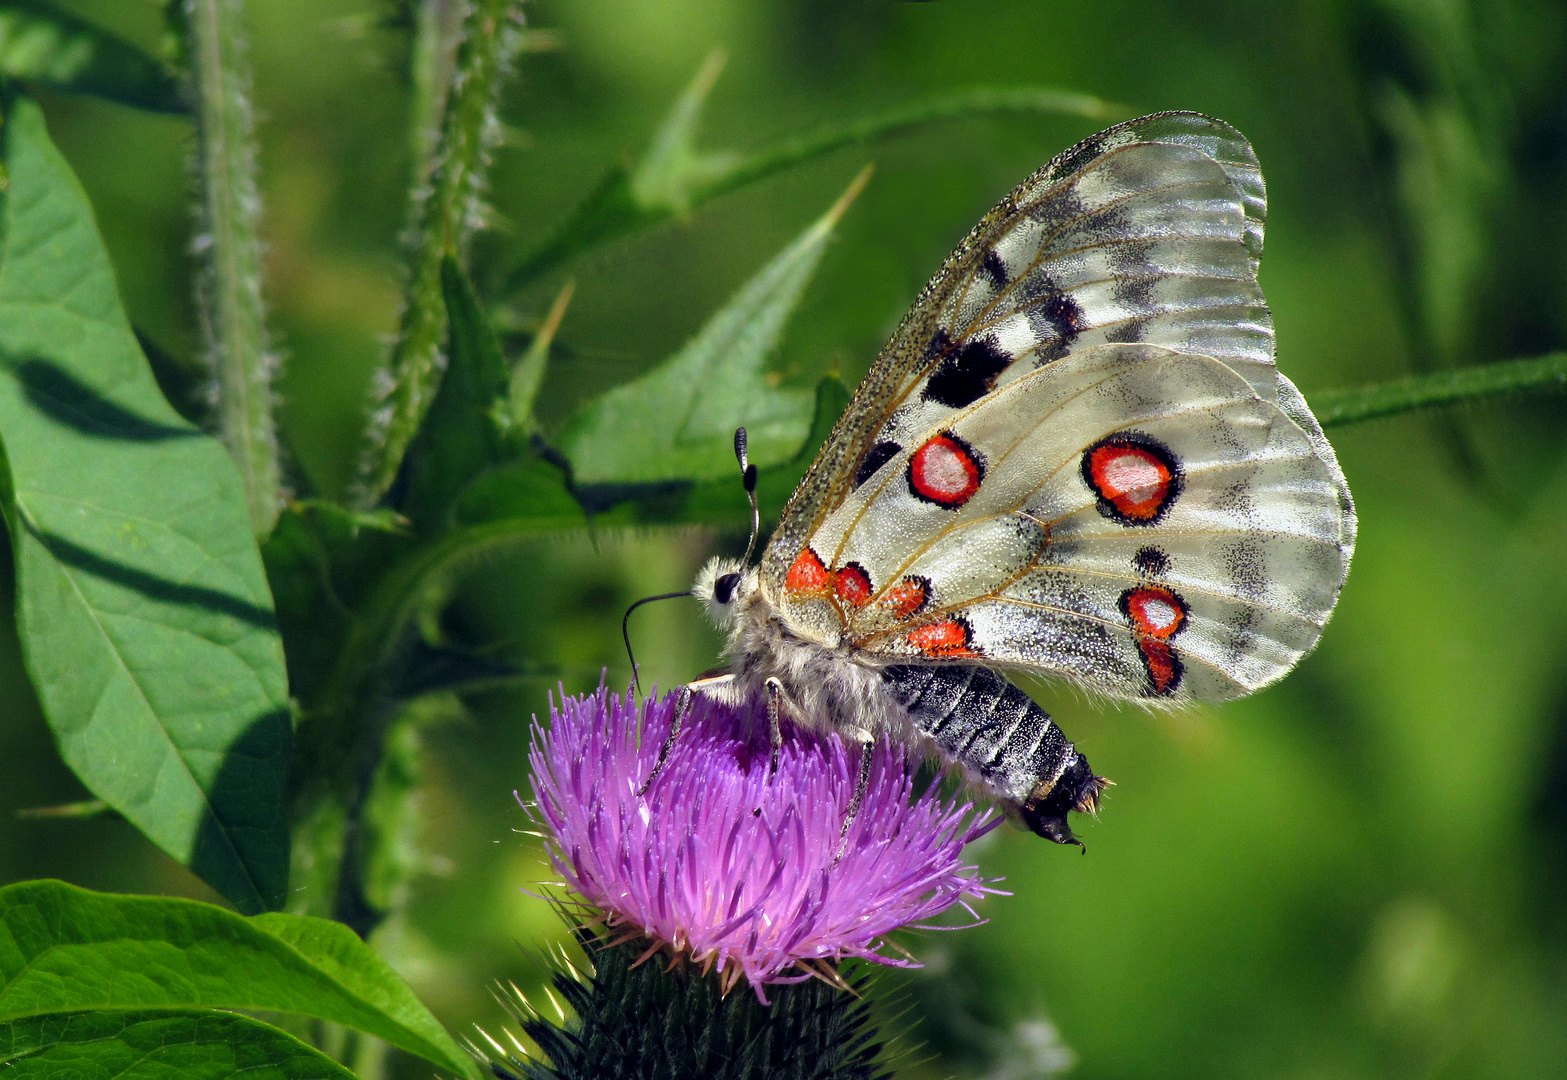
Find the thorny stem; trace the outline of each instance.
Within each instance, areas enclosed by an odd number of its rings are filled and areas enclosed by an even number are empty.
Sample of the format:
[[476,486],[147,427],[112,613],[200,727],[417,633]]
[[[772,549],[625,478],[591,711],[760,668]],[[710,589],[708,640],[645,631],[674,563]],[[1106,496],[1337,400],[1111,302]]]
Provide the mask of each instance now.
[[199,232],[195,247],[203,267],[198,279],[198,307],[207,353],[215,377],[218,429],[243,478],[251,524],[258,536],[269,533],[278,516],[279,468],[271,383],[277,360],[269,350],[261,288],[260,201],[256,181],[256,153],[249,95],[251,80],[243,22],[243,0],[183,0],[197,120],[196,164],[199,190]]
[[[399,333],[386,369],[378,373],[368,441],[355,496],[361,506],[373,505],[390,485],[436,391],[444,360],[440,347],[447,329],[439,267],[448,252],[460,253],[481,219],[480,196],[489,159],[501,132],[495,109],[511,60],[521,42],[520,0],[473,0],[468,12],[425,191],[420,192],[415,229],[409,245],[408,283]],[[439,24],[421,18],[421,27],[439,34]]]

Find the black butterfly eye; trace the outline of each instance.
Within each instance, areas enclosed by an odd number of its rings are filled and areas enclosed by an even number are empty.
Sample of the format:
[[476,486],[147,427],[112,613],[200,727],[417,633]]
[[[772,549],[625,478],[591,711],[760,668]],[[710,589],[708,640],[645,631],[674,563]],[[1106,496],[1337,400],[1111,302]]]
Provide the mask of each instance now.
[[731,601],[734,591],[740,582],[741,574],[732,572],[723,575],[715,580],[713,593],[715,600],[720,604],[727,604]]

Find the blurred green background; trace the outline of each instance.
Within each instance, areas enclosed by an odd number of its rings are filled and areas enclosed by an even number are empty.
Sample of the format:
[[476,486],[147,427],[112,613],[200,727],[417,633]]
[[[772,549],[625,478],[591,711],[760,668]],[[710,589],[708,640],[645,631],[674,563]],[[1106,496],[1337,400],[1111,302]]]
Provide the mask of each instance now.
[[[1043,1018],[1078,1059],[1073,1076],[1095,1078],[1567,1077],[1567,400],[1546,395],[1332,432],[1361,513],[1361,545],[1339,610],[1318,651],[1281,685],[1232,707],[1167,716],[1101,706],[1055,686],[1034,689],[1101,771],[1117,781],[1083,857],[1002,828],[975,855],[1013,894],[984,902],[985,927],[909,939],[928,971],[886,980],[906,997],[916,1050],[900,1075],[1024,1078],[1059,1060]],[[1551,0],[1389,0],[859,3],[842,0],[540,0],[527,10],[536,30],[503,113],[509,135],[493,170],[494,229],[476,249],[475,278],[494,281],[616,162],[629,162],[710,49],[730,58],[706,111],[705,145],[747,148],[948,87],[1031,83],[1091,93],[1136,112],[1196,108],[1239,126],[1261,157],[1271,201],[1262,280],[1276,319],[1280,367],[1310,393],[1456,364],[1534,355],[1567,344],[1567,10]],[[1103,125],[1081,119],[1004,116],[936,124],[873,146],[850,149],[704,206],[685,221],[599,251],[533,286],[514,308],[517,326],[534,326],[567,273],[578,282],[538,413],[551,418],[672,353],[749,275],[816,217],[868,160],[876,178],[848,215],[775,360],[784,384],[808,386],[836,362],[852,384],[948,250],[995,200],[1053,154]],[[526,788],[528,724],[558,680],[571,692],[628,680],[617,620],[634,597],[684,587],[704,558],[744,537],[652,529],[548,541],[479,570],[448,617],[447,631],[527,673],[517,687],[428,704],[421,810],[429,859],[408,915],[380,943],[451,1029],[503,1020],[484,987],[495,976],[537,986],[544,970],[531,951],[563,932],[551,911],[519,890],[549,876],[510,792]],[[406,40],[381,0],[250,0],[273,325],[286,356],[282,418],[298,492],[338,495],[349,478],[369,371],[396,323],[407,160]],[[187,121],[58,94],[43,98],[52,130],[96,205],[132,320],[177,362],[193,359]],[[0,641],[3,700],[0,871],[6,881],[53,875],[99,889],[211,895],[121,821],[16,818],[16,810],[81,800],[31,699],[8,624]],[[711,666],[718,642],[690,603],[644,609],[634,627],[646,678],[668,687]],[[154,0],[72,0],[68,7],[156,50],[163,24]]]

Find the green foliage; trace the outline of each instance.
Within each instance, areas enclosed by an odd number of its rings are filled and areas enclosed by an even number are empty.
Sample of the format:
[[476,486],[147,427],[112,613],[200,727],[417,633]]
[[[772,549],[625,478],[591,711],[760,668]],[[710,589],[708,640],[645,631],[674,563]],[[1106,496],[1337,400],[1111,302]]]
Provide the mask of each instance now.
[[353,1074],[326,1056],[279,1029],[249,1017],[215,1012],[115,1011],[64,1013],[0,1022],[0,1056],[9,1076],[34,1080],[80,1080],[87,1077],[135,1077],[139,1080],[225,1080],[240,1075],[257,1080],[352,1080]]
[[636,963],[647,942],[603,946],[584,933],[578,936],[589,958],[589,972],[558,971],[550,981],[574,1015],[558,1026],[517,996],[508,1001],[523,1030],[547,1056],[547,1063],[507,1055],[494,1063],[496,1075],[514,1080],[657,1080],[703,1077],[709,1080],[761,1080],[803,1078],[814,1080],[869,1080],[889,1076],[877,1063],[882,1050],[864,994],[866,979],[840,989],[816,979],[770,988],[766,1006],[746,987],[725,994],[717,977],[686,969],[666,972],[662,963]]
[[378,407],[363,469],[362,501],[367,505],[375,503],[396,477],[404,454],[419,430],[440,378],[440,344],[447,330],[442,267],[449,253],[465,251],[467,238],[483,218],[479,200],[491,154],[500,135],[495,110],[511,60],[520,42],[521,15],[518,0],[480,0],[472,4],[465,22],[426,193],[417,212],[415,239],[410,252],[409,281],[400,331],[389,362],[383,404]]
[[701,204],[847,147],[878,140],[931,123],[996,113],[1030,113],[1076,115],[1109,121],[1132,115],[1123,108],[1087,95],[1034,86],[968,88],[940,93],[891,109],[838,124],[755,151],[699,151],[694,141],[703,106],[723,66],[722,52],[710,55],[655,134],[648,152],[634,169],[619,167],[610,170],[580,205],[509,274],[508,289],[518,289],[549,270],[591,248],[686,215]]
[[386,1040],[461,1076],[476,1076],[474,1065],[386,963],[341,923],[276,913],[246,919],[210,905],[185,900],[98,894],[59,882],[38,881],[0,888],[0,1022],[102,1011],[240,1009],[288,1013],[332,1021]]
[[15,552],[19,627],[29,672],[66,761],[92,791],[246,912],[280,905],[286,888],[289,842],[284,810],[285,770],[291,740],[283,657],[270,597],[245,514],[243,490],[223,447],[182,421],[160,394],[122,311],[89,205],[69,168],[50,142],[38,106],[18,98],[5,117],[5,163],[10,183],[4,199],[0,253],[0,430],[9,469],[5,514]]
[[463,486],[475,476],[503,459],[509,414],[500,408],[509,386],[509,374],[497,340],[481,310],[476,294],[454,258],[448,256],[441,265],[442,288],[449,321],[448,367],[422,427],[405,460],[403,481],[408,487],[400,502],[404,514],[426,533],[436,533],[444,523],[441,518]]
[[810,402],[804,393],[769,389],[763,367],[818,265],[839,219],[870,177],[863,171],[834,205],[742,288],[678,354],[642,377],[607,392],[573,416],[557,440],[572,465],[577,484],[652,482],[687,478],[710,479],[733,474],[733,437],[736,427],[746,426],[754,460],[771,465],[798,445],[808,423]]
[[[760,469],[763,522],[774,521],[848,400],[837,370],[803,390],[840,353],[853,379],[949,243],[1011,182],[1088,128],[1133,111],[1030,81],[1058,79],[1152,106],[1213,102],[1257,140],[1278,237],[1265,276],[1282,350],[1326,426],[1553,388],[1567,379],[1560,265],[1559,36],[1531,0],[1506,0],[1516,25],[1474,4],[1367,0],[1344,9],[1373,29],[1363,54],[1318,26],[1220,4],[1224,18],[951,5],[773,5],[752,29],[736,14],[721,32],[747,60],[706,148],[704,112],[723,65],[714,52],[647,138],[647,87],[675,85],[708,42],[683,37],[697,20],[546,4],[528,11],[560,20],[561,56],[529,58],[522,170],[498,169],[493,217],[479,205],[499,142],[503,74],[519,47],[515,0],[398,0],[415,29],[405,95],[347,63],[386,44],[362,19],[329,21],[329,46],[274,0],[183,3],[196,113],[204,281],[197,314],[216,367],[218,427],[240,469],[161,399],[121,306],[88,200],[52,145],[37,106],[10,104],[0,200],[0,493],[16,565],[17,635],[34,688],[69,767],[103,802],[69,788],[22,835],[121,827],[106,804],[246,912],[290,904],[337,920],[244,916],[192,902],[87,893],[49,881],[0,889],[0,1059],[22,1075],[344,1076],[327,1058],[240,1008],[309,1017],[378,1038],[467,1078],[478,1071],[370,945],[429,976],[446,1010],[477,1015],[474,968],[514,962],[507,942],[541,932],[508,882],[539,871],[514,845],[500,795],[519,781],[522,717],[543,704],[542,670],[574,690],[618,664],[616,623],[628,597],[686,583],[707,546],[692,525],[743,537],[749,515],[730,452],[733,427],[745,425]],[[1514,909],[1552,870],[1529,838],[1567,836],[1566,781],[1536,767],[1560,706],[1551,614],[1561,609],[1558,397],[1507,404],[1504,423],[1462,423],[1529,497],[1511,519],[1454,496],[1439,457],[1370,427],[1336,441],[1366,518],[1360,561],[1322,653],[1237,722],[1097,726],[1064,702],[1068,727],[1108,762],[1125,801],[1111,855],[1066,864],[1000,836],[981,857],[1014,883],[919,1001],[927,1012],[952,1003],[959,976],[975,981],[950,1030],[931,1025],[942,1060],[961,1042],[1026,1048],[1028,1029],[1004,1014],[1036,994],[1098,1075],[1254,1075],[1259,1060],[1304,1053],[1298,1070],[1369,1076],[1364,1045],[1439,1047],[1404,1071],[1463,1070],[1468,1039],[1501,1062],[1552,1058],[1558,993],[1528,951],[1547,938]],[[562,1030],[523,1010],[554,1062],[503,1066],[528,1077],[639,1067],[764,1076],[785,1047],[821,1049],[818,1075],[868,1075],[863,1006],[819,982],[778,990],[772,1011],[707,981],[595,951],[592,976],[556,981],[578,1018]],[[185,182],[159,189],[159,166],[184,153],[185,126],[64,104],[57,128],[103,211],[128,303],[162,371],[193,336],[167,282],[183,280]],[[306,476],[350,470],[306,459],[318,425],[339,425],[363,402],[363,371],[351,368],[350,336],[366,343],[401,202],[376,186],[409,175],[415,208],[401,325],[354,508],[321,496],[281,503],[263,303],[262,226],[275,229],[272,309],[297,360],[280,420]],[[0,77],[179,111],[179,86],[166,68],[48,0],[0,0]],[[823,251],[863,178],[781,252],[824,193],[826,155],[942,124],[891,146],[852,240],[824,264]],[[240,17],[257,32],[275,215],[258,220]],[[664,670],[684,680],[710,660],[711,640],[676,604],[656,635]],[[413,876],[448,854],[461,874],[427,892],[463,902],[432,917]],[[471,723],[447,746],[429,718],[462,702],[506,723]],[[545,300],[523,289],[567,264],[582,288],[564,329],[572,284]],[[702,293],[702,311],[734,289],[734,269],[773,258],[705,320],[691,318],[684,292]],[[633,234],[665,226],[672,242],[581,258]],[[584,196],[571,169],[623,159]],[[153,11],[98,5],[118,30]],[[1097,897],[1061,923],[1061,895]],[[470,269],[473,231],[499,224]],[[795,117],[833,121],[791,137]]]
[[179,83],[167,66],[118,37],[59,8],[48,0],[5,0],[0,3],[0,75],[61,90],[94,95],[147,110],[174,113],[187,111]]

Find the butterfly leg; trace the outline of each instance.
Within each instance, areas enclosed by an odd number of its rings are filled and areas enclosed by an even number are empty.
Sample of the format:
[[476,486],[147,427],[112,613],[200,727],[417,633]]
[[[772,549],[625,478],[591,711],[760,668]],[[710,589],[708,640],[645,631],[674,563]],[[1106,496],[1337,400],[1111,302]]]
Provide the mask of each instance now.
[[835,865],[842,858],[846,850],[849,830],[861,810],[868,789],[874,746],[874,742],[867,741],[860,743],[861,755],[856,786],[840,830],[840,840],[833,860]]
[[693,695],[705,688],[715,688],[733,681],[733,675],[725,674],[698,680],[680,687],[678,692],[670,731],[661,747],[659,754],[648,777],[637,793],[638,798],[644,797],[666,764],[685,721],[691,712]]
[[771,753],[769,771],[769,778],[776,774],[779,763],[782,743],[781,722],[781,715],[785,694],[782,682],[777,677],[771,677],[766,680],[767,702],[767,711],[771,744]]

